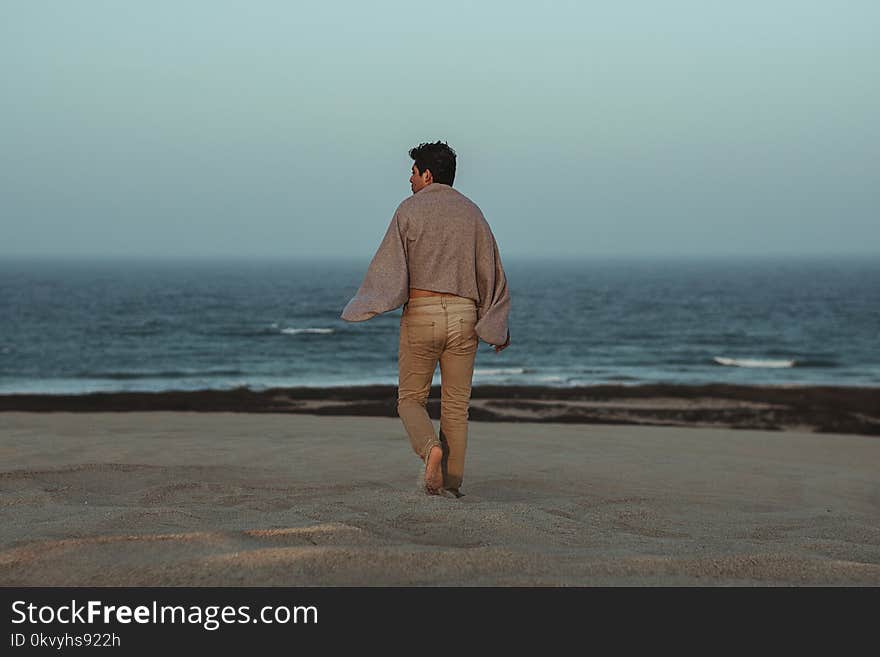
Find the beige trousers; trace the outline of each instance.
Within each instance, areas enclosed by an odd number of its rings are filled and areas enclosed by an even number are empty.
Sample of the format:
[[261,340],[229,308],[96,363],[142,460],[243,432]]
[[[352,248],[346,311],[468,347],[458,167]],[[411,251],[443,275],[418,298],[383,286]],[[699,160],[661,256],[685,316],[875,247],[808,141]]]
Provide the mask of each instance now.
[[[444,488],[457,491],[462,482],[468,433],[468,415],[475,358],[479,340],[474,329],[477,319],[476,305],[473,300],[456,296],[433,296],[411,299],[404,307],[400,322],[398,411],[415,453],[424,458],[435,444],[443,449],[443,467]],[[439,360],[441,375],[441,407],[440,434],[439,439],[426,409],[432,379]]]

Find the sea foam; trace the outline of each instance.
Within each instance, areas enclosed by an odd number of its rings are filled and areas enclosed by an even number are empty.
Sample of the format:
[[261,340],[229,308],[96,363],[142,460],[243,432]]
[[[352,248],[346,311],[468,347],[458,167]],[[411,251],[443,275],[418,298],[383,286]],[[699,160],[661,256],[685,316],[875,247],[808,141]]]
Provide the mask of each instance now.
[[719,365],[754,368],[790,368],[796,365],[796,360],[773,360],[751,359],[736,359],[716,356],[712,359]]
[[331,328],[285,328],[281,329],[281,333],[294,335],[297,334],[307,333],[316,334],[331,334],[335,332],[335,329]]
[[476,368],[473,373],[485,376],[493,376],[511,374],[524,374],[526,370],[523,368]]

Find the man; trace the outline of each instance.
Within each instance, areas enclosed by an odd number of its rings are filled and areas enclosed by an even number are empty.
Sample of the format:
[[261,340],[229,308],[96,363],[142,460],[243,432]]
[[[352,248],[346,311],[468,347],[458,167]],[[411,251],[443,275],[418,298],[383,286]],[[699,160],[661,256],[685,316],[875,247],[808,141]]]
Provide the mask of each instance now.
[[[400,324],[398,410],[414,451],[424,460],[424,491],[460,497],[468,432],[468,414],[475,358],[479,338],[493,346],[497,354],[510,345],[508,322],[510,302],[507,280],[493,233],[478,206],[452,187],[455,175],[456,153],[447,143],[439,142],[423,143],[408,152],[414,162],[410,182],[413,195],[399,204],[360,288],[343,310],[341,318],[347,321],[362,321],[404,305]],[[441,369],[441,414],[439,439],[425,407],[438,361]]]

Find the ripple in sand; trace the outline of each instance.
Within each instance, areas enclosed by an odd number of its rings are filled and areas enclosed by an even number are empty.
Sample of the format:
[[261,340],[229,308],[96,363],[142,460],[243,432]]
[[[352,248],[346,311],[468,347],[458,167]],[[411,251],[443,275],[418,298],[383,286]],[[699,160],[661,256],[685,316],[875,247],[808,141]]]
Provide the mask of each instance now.
[[224,544],[244,545],[241,538],[254,539],[283,540],[297,543],[298,545],[343,542],[363,542],[364,532],[359,528],[339,523],[320,523],[322,524],[297,527],[282,527],[247,529],[236,531],[199,531],[152,534],[123,534],[42,540],[29,542],[0,552],[0,567],[57,557],[62,552],[80,552],[102,545],[125,543],[146,543],[155,542],[178,543],[203,543],[208,547]]

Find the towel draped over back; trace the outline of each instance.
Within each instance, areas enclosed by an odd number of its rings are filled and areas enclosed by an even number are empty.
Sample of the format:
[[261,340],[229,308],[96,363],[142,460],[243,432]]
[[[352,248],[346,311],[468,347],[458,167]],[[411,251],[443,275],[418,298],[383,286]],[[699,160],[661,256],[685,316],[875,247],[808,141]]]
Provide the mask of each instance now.
[[478,319],[475,329],[479,338],[492,345],[502,344],[507,340],[510,302],[507,280],[495,238],[479,207],[451,186],[440,183],[431,183],[400,203],[370,264],[360,288],[343,310],[341,319],[352,322],[365,321],[379,314],[394,310],[408,301],[410,287],[453,294],[472,299],[476,302]]

